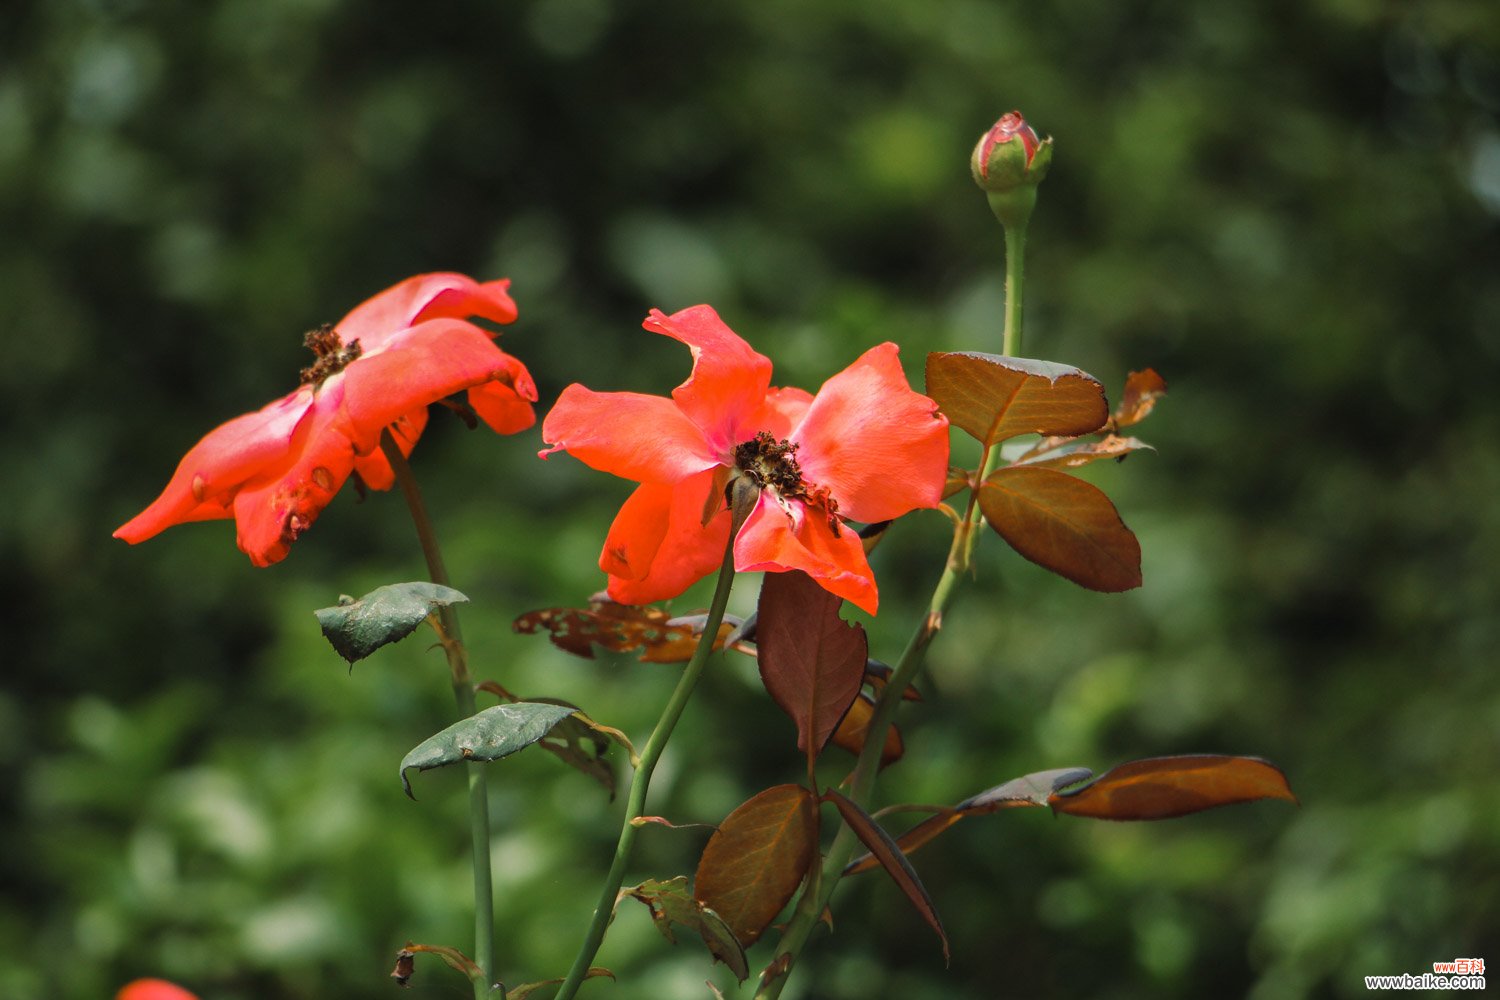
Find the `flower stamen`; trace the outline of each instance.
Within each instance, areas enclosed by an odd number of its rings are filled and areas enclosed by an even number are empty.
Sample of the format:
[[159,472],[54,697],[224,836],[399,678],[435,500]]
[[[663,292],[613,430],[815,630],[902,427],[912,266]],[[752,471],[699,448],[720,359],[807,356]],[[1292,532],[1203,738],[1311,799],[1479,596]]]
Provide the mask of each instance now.
[[741,473],[761,490],[769,489],[782,501],[797,499],[824,512],[835,536],[839,535],[838,503],[826,486],[815,486],[806,482],[795,456],[800,444],[775,439],[769,432],[761,431],[752,439],[735,446],[734,461]]
[[362,355],[362,348],[357,338],[344,345],[334,325],[326,323],[304,334],[304,345],[313,351],[316,359],[313,365],[301,369],[299,385],[312,385],[316,388]]

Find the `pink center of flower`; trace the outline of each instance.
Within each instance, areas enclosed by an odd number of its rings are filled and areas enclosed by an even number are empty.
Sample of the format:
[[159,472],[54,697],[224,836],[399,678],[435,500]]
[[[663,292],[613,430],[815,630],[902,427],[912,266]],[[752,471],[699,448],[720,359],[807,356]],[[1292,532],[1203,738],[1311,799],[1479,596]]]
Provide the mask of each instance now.
[[771,490],[781,501],[799,499],[809,506],[819,508],[825,512],[830,526],[836,537],[839,533],[838,504],[827,487],[811,485],[804,480],[801,468],[794,455],[800,445],[775,438],[768,432],[761,431],[752,439],[736,446],[733,453],[735,464],[742,474],[762,490]]
[[303,369],[300,374],[300,385],[312,385],[316,388],[333,375],[361,356],[362,349],[357,338],[345,345],[332,324],[324,324],[304,335],[304,345],[314,352],[316,360],[312,365]]

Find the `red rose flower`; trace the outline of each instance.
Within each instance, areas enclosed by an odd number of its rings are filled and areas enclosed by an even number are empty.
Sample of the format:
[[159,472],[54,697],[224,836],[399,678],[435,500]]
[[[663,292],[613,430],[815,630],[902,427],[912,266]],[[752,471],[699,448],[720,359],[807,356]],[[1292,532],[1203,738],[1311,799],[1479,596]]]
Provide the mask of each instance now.
[[126,985],[118,992],[116,1000],[199,1000],[194,994],[170,982],[159,979],[138,979]]
[[947,423],[932,400],[909,389],[892,342],[874,347],[823,385],[816,397],[796,388],[771,389],[771,363],[728,328],[709,306],[697,306],[669,316],[653,310],[643,326],[687,344],[695,358],[691,377],[666,398],[630,393],[598,393],[577,384],[567,387],[543,423],[543,437],[551,446],[541,457],[563,449],[593,467],[640,483],[611,526],[600,561],[612,600],[638,605],[673,597],[719,566],[732,523],[723,498],[725,484],[733,475],[745,476],[761,491],[734,542],[735,568],[741,571],[802,570],[837,595],[874,614],[879,603],[876,585],[857,533],[841,526],[844,517],[866,523],[894,518],[918,507],[935,507],[941,499],[948,459]]
[[293,393],[215,428],[186,454],[159,499],[113,534],[133,544],[142,541],[177,523],[234,517],[238,544],[258,567],[280,561],[354,472],[372,489],[389,489],[395,474],[379,448],[381,431],[389,426],[404,455],[410,453],[426,424],[428,405],[466,388],[470,406],[496,433],[513,434],[534,424],[535,386],[524,364],[497,348],[492,333],[469,321],[470,316],[507,324],[517,317],[506,279],[482,284],[460,274],[440,273],[412,277],[362,303],[337,324],[310,332],[305,340],[316,356]]

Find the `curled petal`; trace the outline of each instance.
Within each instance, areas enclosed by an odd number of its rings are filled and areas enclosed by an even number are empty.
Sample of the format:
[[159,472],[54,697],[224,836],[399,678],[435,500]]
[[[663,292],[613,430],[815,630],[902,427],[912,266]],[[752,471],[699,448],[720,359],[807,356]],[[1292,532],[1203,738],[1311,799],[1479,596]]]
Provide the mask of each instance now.
[[513,434],[531,427],[537,421],[533,404],[538,398],[536,387],[529,372],[520,361],[507,354],[499,352],[507,367],[493,379],[468,389],[468,402],[480,418],[496,433]]
[[366,354],[384,348],[386,341],[419,322],[438,318],[459,319],[482,317],[501,324],[513,322],[517,314],[516,306],[508,293],[509,279],[481,283],[461,274],[444,272],[420,275],[409,278],[372,297],[349,312],[336,326],[344,344],[358,338]]
[[575,383],[565,389],[543,422],[542,437],[551,447],[540,454],[544,458],[562,449],[593,468],[639,482],[675,483],[719,464],[697,426],[670,399],[627,392],[599,393]]
[[772,368],[770,360],[757,352],[722,322],[717,313],[707,305],[698,305],[668,316],[654,309],[643,323],[644,328],[676,339],[690,347],[694,361],[692,375],[671,393],[678,406],[701,430],[716,454],[728,454],[736,444],[754,435],[748,423],[760,407],[769,387]]
[[736,569],[743,572],[801,570],[813,578],[826,590],[849,601],[872,615],[878,610],[878,594],[876,584],[857,533],[844,527],[836,536],[822,512],[808,509],[801,501],[790,501],[785,508],[766,492],[741,529],[735,543]]
[[611,527],[600,560],[600,567],[609,575],[608,592],[612,600],[626,604],[645,604],[677,596],[698,580],[716,570],[723,559],[730,525],[728,511],[722,511],[703,524],[703,514],[716,478],[713,469],[695,475],[672,486],[647,482],[636,489],[620,510]]
[[286,462],[293,438],[313,402],[313,393],[303,388],[256,411],[236,418],[211,431],[184,456],[161,496],[148,507],[114,532],[114,536],[134,544],[152,537],[173,524],[231,516],[230,505],[235,491],[248,481]]
[[840,514],[867,523],[896,518],[916,508],[935,507],[941,500],[946,475],[949,446],[948,423],[930,398],[910,390],[899,361],[897,345],[888,342],[870,349],[846,369],[826,381],[790,439],[801,446],[796,456],[807,481],[828,488],[838,501]]
[[319,405],[331,386],[342,380],[344,406],[358,452],[367,453],[377,446],[381,429],[416,407],[428,405],[458,391],[496,379],[512,378],[519,362],[503,352],[472,324],[457,320],[429,320],[398,334],[381,353],[361,357],[321,387]]

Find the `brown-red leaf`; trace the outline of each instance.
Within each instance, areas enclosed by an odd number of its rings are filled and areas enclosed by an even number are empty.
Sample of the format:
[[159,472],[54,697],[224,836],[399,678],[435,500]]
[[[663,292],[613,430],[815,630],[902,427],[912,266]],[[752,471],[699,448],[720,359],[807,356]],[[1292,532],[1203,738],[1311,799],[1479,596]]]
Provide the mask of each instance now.
[[812,761],[821,752],[856,696],[863,681],[868,647],[862,627],[842,621],[838,613],[842,602],[800,571],[766,573],[759,600],[756,637],[759,671],[770,696],[796,722],[799,746]]
[[1165,380],[1153,369],[1148,368],[1142,371],[1129,373],[1126,380],[1122,401],[1111,417],[1111,423],[1117,429],[1139,423],[1150,414],[1155,404],[1167,391]]
[[[1093,772],[1084,768],[1062,768],[1033,773],[1008,781],[969,798],[950,809],[942,809],[898,837],[896,843],[908,855],[928,843],[967,816],[987,814],[1008,808],[1046,806],[1056,790],[1086,780]],[[867,855],[850,863],[843,872],[847,875],[869,870],[877,863],[873,856]]]
[[[874,714],[874,701],[861,693],[854,701],[834,732],[831,739],[833,744],[857,757],[862,751],[867,737],[869,724]],[[900,759],[904,753],[904,744],[898,727],[893,723],[887,730],[885,742],[882,748],[880,765],[881,769]]]
[[926,368],[927,391],[950,421],[987,446],[1024,433],[1073,436],[1094,432],[1103,426],[1110,415],[1101,383],[1077,368],[1044,361],[968,352],[929,353]]
[[1086,786],[1050,796],[1049,803],[1057,813],[1114,820],[1152,820],[1172,818],[1219,806],[1270,798],[1297,802],[1282,771],[1266,760],[1248,756],[1192,755],[1150,758],[1119,765]]
[[1101,490],[1082,480],[1057,470],[1021,466],[1000,468],[982,484],[978,501],[987,521],[1020,555],[1082,586],[1103,592],[1118,592],[1141,586],[1140,547],[1135,535],[1124,525],[1111,501]]
[[1060,469],[1080,467],[1102,459],[1121,460],[1132,452],[1143,449],[1150,450],[1155,448],[1135,438],[1108,434],[1101,438],[1045,438],[1024,455],[1014,461],[1011,465]]
[[[665,663],[685,662],[691,657],[699,639],[689,626],[668,625],[669,616],[658,608],[623,605],[597,598],[590,602],[590,608],[546,608],[523,613],[513,621],[513,631],[530,635],[544,627],[550,634],[550,641],[559,648],[584,658],[593,658],[593,645],[615,652],[642,650],[639,659],[646,662]],[[720,645],[733,627],[725,622],[716,641]]]
[[695,875],[694,897],[721,917],[741,943],[747,947],[755,942],[791,897],[815,860],[816,797],[801,785],[786,784],[766,789],[737,808],[722,822],[705,847]]
[[824,798],[833,803],[845,821],[879,862],[941,939],[945,963],[950,959],[949,944],[940,916],[920,880],[901,849],[885,830],[856,803],[834,789],[825,790]]

